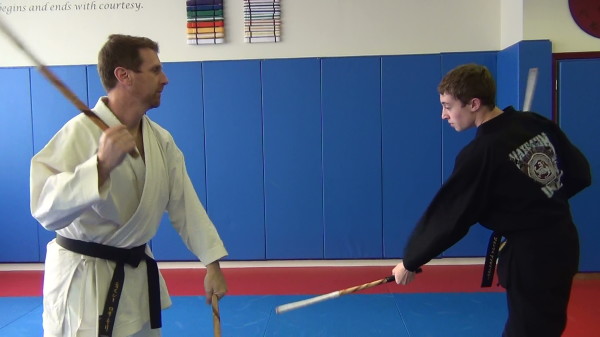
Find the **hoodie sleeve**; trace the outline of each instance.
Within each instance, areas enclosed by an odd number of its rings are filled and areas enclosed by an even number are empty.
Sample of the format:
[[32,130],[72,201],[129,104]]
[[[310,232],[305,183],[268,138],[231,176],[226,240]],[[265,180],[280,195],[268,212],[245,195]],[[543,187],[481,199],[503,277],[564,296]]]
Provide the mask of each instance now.
[[483,197],[491,173],[487,169],[486,151],[478,151],[472,145],[467,147],[457,156],[453,172],[437,193],[420,219],[410,237],[405,248],[403,262],[407,270],[414,271],[434,258],[463,238],[468,232],[471,226],[477,222],[479,211],[485,207]]

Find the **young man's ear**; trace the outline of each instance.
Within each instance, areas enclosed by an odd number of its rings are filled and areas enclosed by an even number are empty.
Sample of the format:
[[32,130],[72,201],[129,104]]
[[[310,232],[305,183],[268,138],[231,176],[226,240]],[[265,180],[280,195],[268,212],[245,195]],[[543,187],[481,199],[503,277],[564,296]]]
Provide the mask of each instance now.
[[472,98],[469,103],[469,105],[472,111],[476,111],[480,109],[481,107],[481,100],[478,98]]

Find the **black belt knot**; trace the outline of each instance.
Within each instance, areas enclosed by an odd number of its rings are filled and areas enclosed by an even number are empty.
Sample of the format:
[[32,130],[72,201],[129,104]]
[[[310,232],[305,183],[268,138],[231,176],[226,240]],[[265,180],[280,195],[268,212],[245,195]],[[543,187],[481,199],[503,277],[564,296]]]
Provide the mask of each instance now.
[[61,246],[66,249],[83,255],[100,258],[116,262],[116,266],[112,277],[103,312],[99,319],[99,337],[111,337],[119,301],[123,287],[124,279],[124,265],[127,264],[136,268],[142,260],[146,261],[147,269],[149,304],[151,329],[161,328],[161,310],[159,276],[158,267],[156,261],[145,253],[146,244],[129,249],[119,248],[96,243],[77,240],[67,238],[57,235],[56,242]]

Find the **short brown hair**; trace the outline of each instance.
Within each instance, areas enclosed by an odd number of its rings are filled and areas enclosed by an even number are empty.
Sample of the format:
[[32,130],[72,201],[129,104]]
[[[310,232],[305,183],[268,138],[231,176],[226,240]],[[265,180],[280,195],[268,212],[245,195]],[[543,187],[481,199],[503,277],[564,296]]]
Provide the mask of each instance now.
[[440,95],[447,94],[451,95],[460,100],[464,107],[471,99],[476,98],[480,99],[483,105],[493,109],[496,104],[496,86],[495,81],[489,70],[484,66],[476,64],[465,64],[455,68],[446,74],[438,86],[438,91]]
[[117,80],[114,74],[114,70],[118,67],[122,67],[130,70],[138,71],[142,61],[139,54],[139,50],[145,48],[149,48],[153,50],[157,53],[160,51],[157,43],[148,38],[116,34],[108,36],[108,40],[102,47],[98,55],[98,72],[104,88],[108,91],[116,86]]

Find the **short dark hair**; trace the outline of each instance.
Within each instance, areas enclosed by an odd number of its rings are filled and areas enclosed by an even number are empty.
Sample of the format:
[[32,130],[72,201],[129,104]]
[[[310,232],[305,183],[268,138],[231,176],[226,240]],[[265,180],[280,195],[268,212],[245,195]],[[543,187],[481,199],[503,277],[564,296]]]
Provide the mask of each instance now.
[[138,71],[142,61],[139,54],[139,50],[145,48],[149,48],[158,53],[159,49],[158,44],[149,38],[117,34],[113,34],[108,37],[107,41],[102,47],[98,55],[98,72],[104,88],[108,91],[116,86],[117,80],[114,74],[114,70],[118,67],[122,67],[130,70]]
[[486,106],[493,110],[496,104],[496,86],[495,81],[489,70],[484,66],[476,64],[466,64],[457,67],[448,72],[441,81],[438,86],[438,91],[440,95],[448,94],[453,96],[460,101],[464,107],[472,98],[477,98],[481,100],[482,105]]

